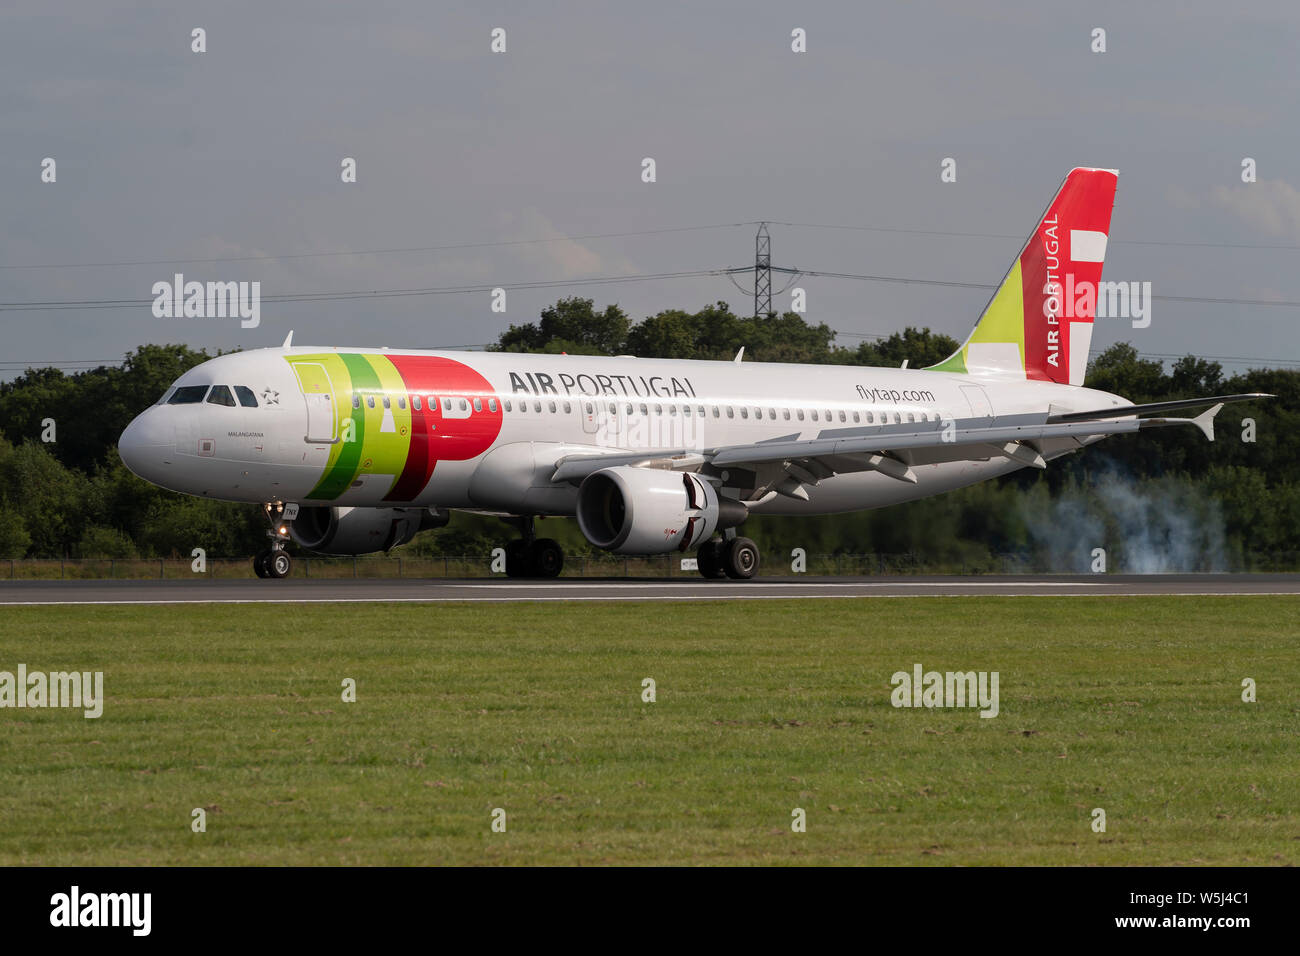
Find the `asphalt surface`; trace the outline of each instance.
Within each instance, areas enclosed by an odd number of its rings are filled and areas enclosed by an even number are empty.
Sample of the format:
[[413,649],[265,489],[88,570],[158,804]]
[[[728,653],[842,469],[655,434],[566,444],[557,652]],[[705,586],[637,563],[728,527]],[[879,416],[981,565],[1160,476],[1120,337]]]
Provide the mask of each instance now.
[[133,604],[393,602],[398,603],[488,602],[559,602],[764,600],[768,599],[998,595],[1031,596],[1260,595],[1300,595],[1300,574],[1179,574],[1175,575],[1086,575],[811,577],[772,577],[743,582],[682,578],[514,580],[504,579],[417,579],[263,580],[257,579],[0,581],[0,606]]

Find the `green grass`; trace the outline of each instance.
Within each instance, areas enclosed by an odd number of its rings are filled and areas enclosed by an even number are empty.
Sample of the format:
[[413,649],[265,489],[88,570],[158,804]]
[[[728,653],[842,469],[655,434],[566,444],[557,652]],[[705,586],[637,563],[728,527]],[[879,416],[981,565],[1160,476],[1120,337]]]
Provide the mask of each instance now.
[[[77,607],[6,609],[0,641],[0,670],[104,670],[107,703],[98,721],[69,710],[0,709],[0,864],[466,864],[485,863],[1280,864],[1300,858],[1300,597],[989,598],[613,604]],[[928,669],[1000,671],[1001,716],[982,720],[974,710],[909,710],[890,706],[890,675],[920,662]],[[208,808],[207,833],[190,832],[194,807]],[[1242,678],[1258,681],[1258,703],[1241,702]],[[794,807],[807,810],[807,833],[790,832]],[[1091,831],[1092,808],[1107,810],[1107,833]],[[495,807],[507,810],[507,833],[490,832]],[[339,699],[346,676],[357,680],[358,702]],[[658,702],[640,700],[644,677],[657,681]]]

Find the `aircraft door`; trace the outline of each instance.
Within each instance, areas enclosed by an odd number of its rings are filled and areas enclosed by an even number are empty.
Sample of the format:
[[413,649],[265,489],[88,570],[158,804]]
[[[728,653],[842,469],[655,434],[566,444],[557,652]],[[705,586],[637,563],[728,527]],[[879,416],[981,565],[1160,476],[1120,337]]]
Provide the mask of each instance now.
[[338,441],[338,424],[332,384],[326,369],[318,363],[294,363],[294,368],[303,391],[307,413],[307,433],[305,437],[306,442],[332,444]]
[[990,420],[994,417],[994,411],[986,391],[982,386],[964,384],[959,387],[970,408],[972,418]]

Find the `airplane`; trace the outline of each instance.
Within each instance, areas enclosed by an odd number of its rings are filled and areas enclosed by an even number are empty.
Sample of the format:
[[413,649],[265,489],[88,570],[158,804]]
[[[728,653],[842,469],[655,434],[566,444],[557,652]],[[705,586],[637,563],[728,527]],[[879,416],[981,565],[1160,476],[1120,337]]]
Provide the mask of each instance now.
[[[282,346],[221,355],[189,370],[126,427],[117,445],[124,464],[144,481],[189,495],[260,504],[270,523],[270,544],[252,563],[258,577],[285,578],[292,569],[286,542],[323,554],[352,555],[388,550],[464,511],[500,516],[520,531],[506,549],[507,576],[555,577],[565,558],[556,540],[536,537],[536,516],[573,516],[590,544],[616,554],[694,553],[704,578],[750,579],[760,567],[760,549],[738,531],[749,515],[814,515],[866,510],[922,498],[1046,463],[1110,435],[1189,424],[1214,440],[1213,420],[1225,403],[1271,397],[1243,394],[1136,405],[1120,396],[1083,387],[1096,301],[1065,295],[1100,283],[1118,174],[1102,168],[1075,168],[1066,176],[964,343],[946,360],[926,369],[764,363],[713,361],[455,351],[293,346],[291,331]],[[1196,417],[1168,417],[1168,412],[1209,406]]]

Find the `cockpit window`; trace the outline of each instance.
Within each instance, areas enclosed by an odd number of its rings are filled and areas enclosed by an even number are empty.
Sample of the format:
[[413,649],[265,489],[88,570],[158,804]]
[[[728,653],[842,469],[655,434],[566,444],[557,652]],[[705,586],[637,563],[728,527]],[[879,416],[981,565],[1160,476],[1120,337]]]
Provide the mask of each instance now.
[[241,406],[253,408],[258,407],[258,402],[252,390],[246,386],[238,385],[233,388]]
[[174,391],[174,388],[168,388],[160,398],[156,404],[158,405],[167,404]]
[[228,386],[222,385],[215,385],[212,389],[207,399],[207,403],[233,407],[237,404]]
[[168,400],[168,404],[192,404],[202,402],[208,390],[207,385],[177,387]]

